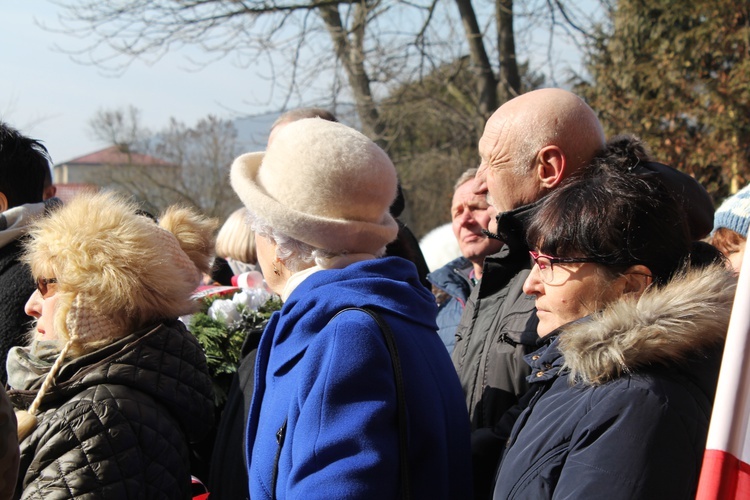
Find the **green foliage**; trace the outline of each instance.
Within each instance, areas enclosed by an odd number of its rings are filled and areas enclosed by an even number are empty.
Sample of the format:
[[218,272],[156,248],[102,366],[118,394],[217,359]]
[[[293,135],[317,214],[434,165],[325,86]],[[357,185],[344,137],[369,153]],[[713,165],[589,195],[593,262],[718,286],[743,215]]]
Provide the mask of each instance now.
[[202,301],[201,310],[190,317],[189,331],[193,333],[205,351],[209,372],[214,382],[215,398],[215,404],[220,407],[225,402],[233,375],[236,371],[240,360],[241,347],[247,335],[253,332],[262,331],[272,313],[281,308],[281,302],[276,295],[256,310],[241,304],[236,305],[240,319],[228,323],[210,317],[207,312],[210,307],[215,301],[231,298],[231,296],[206,297]]
[[619,0],[607,26],[602,26],[595,43],[588,48],[587,67],[593,79],[589,82],[579,79],[577,89],[599,114],[607,134],[634,133],[648,143],[656,159],[696,176],[717,201],[750,181],[750,88],[747,84],[750,78],[750,3],[725,0],[698,0],[690,2],[677,2],[673,0]]

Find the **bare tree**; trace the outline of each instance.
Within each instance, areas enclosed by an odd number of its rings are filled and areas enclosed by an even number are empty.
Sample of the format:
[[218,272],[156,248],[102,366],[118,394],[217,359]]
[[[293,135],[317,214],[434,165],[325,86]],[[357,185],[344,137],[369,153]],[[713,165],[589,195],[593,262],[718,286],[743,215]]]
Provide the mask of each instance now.
[[[138,110],[132,106],[126,110],[100,110],[90,122],[90,129],[103,138],[109,137],[111,143],[127,154],[124,163],[101,169],[98,182],[102,186],[113,187],[135,197],[150,211],[158,212],[171,204],[178,203],[192,206],[211,216],[224,218],[241,205],[229,184],[229,169],[234,158],[240,154],[237,132],[232,122],[209,116],[198,121],[196,125],[191,127],[173,118],[165,129],[143,141],[148,132],[139,126],[139,122],[121,121],[113,118],[128,116],[138,116]],[[116,139],[127,137],[126,132],[138,137],[139,141],[118,143]]]
[[[285,93],[281,107],[311,103],[328,106],[336,113],[354,107],[357,115],[343,117],[383,147],[392,156],[397,167],[407,202],[402,218],[421,233],[432,228],[442,215],[433,204],[452,188],[442,177],[451,177],[476,162],[476,143],[487,119],[500,104],[545,80],[538,75],[549,75],[551,83],[557,86],[564,71],[551,57],[561,37],[574,40],[585,35],[594,22],[590,14],[603,0],[531,0],[521,3],[511,0],[439,2],[432,0],[129,0],[114,2],[91,0],[58,0],[63,7],[62,29],[86,44],[70,51],[75,59],[120,73],[137,57],[152,62],[168,52],[185,45],[199,46],[210,59],[228,57],[239,65],[271,64],[268,76]],[[537,54],[548,52],[547,62],[530,65],[530,46]],[[175,151],[174,163],[185,163]],[[194,61],[198,67],[210,61]]]
[[92,136],[108,144],[115,145],[122,151],[126,153],[131,150],[136,150],[143,146],[150,134],[148,130],[141,125],[140,111],[132,105],[126,108],[106,110],[101,108],[89,122],[89,130]]
[[[465,108],[479,129],[500,103],[522,91],[517,62],[529,59],[517,57],[516,17],[528,25],[546,22],[551,32],[564,28],[584,26],[583,8],[572,9],[575,3],[558,0],[533,0],[522,5],[525,10],[516,12],[512,0],[495,0],[494,7],[469,0],[456,0],[455,4],[426,0],[132,0],[117,2],[103,2],[96,0],[60,0],[62,31],[72,34],[86,45],[68,50],[78,61],[92,63],[116,72],[123,71],[136,57],[152,62],[171,50],[187,45],[197,45],[211,58],[231,57],[239,65],[251,65],[263,60],[271,64],[270,78],[285,89],[284,107],[292,100],[311,99],[311,94],[332,96],[331,88],[320,84],[327,81],[333,88],[334,102],[344,94],[354,101],[362,131],[387,149],[394,136],[384,125],[380,103],[394,87],[416,82],[436,69],[459,59],[468,52],[476,86],[463,99],[474,104]],[[495,19],[494,24],[480,25],[479,19]]]
[[224,219],[241,204],[231,188],[229,181],[229,172],[232,162],[240,153],[240,148],[237,138],[237,132],[232,122],[210,115],[200,120],[192,128],[172,118],[167,128],[156,138],[155,156],[181,167],[181,174],[174,185],[165,187],[173,192],[178,201],[198,207],[205,213]]

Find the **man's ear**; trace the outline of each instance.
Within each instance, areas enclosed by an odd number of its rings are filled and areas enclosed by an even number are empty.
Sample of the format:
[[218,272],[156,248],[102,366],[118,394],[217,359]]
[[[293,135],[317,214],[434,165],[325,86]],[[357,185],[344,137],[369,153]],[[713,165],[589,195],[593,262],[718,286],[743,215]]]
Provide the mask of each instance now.
[[54,197],[56,194],[56,186],[54,185],[50,185],[44,188],[43,196],[43,200],[45,201],[49,199]]
[[8,204],[8,200],[4,193],[0,192],[0,212],[4,212],[9,209]]
[[566,166],[566,160],[562,151],[558,146],[550,145],[540,150],[537,156],[537,168],[538,180],[541,188],[548,190],[553,188],[560,184],[564,178]]
[[632,293],[639,297],[653,282],[653,276],[651,270],[647,267],[643,265],[633,265],[623,272],[622,276],[625,280],[625,284],[623,292],[625,294]]

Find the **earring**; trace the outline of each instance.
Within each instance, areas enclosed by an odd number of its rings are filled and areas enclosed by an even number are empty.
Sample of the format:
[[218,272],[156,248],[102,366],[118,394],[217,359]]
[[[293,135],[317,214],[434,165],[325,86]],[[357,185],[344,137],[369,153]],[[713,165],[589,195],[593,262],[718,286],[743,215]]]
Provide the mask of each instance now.
[[280,276],[281,273],[280,272],[277,268],[275,262],[272,265],[274,274],[278,276]]

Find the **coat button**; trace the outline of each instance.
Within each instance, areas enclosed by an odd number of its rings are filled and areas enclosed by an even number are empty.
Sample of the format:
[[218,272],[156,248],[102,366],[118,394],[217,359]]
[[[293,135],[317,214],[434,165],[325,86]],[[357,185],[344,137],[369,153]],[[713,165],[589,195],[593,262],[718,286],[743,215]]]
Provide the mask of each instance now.
[[545,372],[544,371],[540,371],[535,374],[535,376],[538,378],[543,376]]
[[548,370],[552,368],[552,365],[549,363],[544,363],[543,366],[546,370]]
[[531,359],[534,360],[538,360],[540,357],[540,355],[533,355]]

